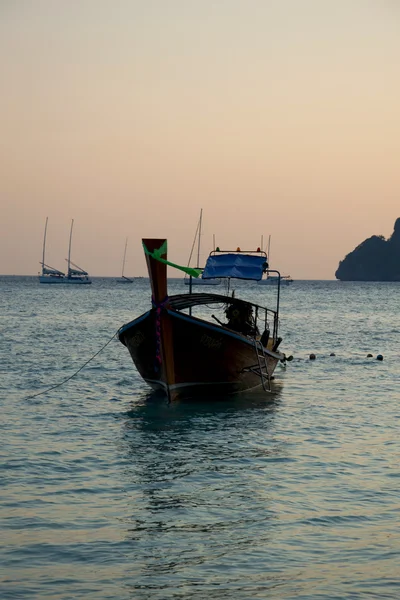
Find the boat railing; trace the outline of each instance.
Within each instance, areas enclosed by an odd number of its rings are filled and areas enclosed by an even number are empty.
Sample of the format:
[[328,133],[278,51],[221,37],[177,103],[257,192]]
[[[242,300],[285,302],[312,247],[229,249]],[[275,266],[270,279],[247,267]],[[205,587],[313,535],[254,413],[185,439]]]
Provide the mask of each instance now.
[[[192,315],[192,309],[202,306],[208,306],[209,310],[213,305],[218,305],[225,310],[228,305],[239,307],[245,305],[252,307],[252,324],[255,335],[263,335],[267,330],[269,333],[268,337],[275,340],[278,338],[278,314],[276,310],[263,306],[257,304],[248,300],[244,300],[229,296],[225,296],[217,294],[199,293],[194,293],[190,294],[180,294],[169,297],[170,307],[175,310],[188,310]],[[217,321],[220,325],[229,327],[228,323],[224,323],[214,315],[212,318]]]
[[255,309],[255,328],[261,331],[261,335],[268,330],[270,335],[273,339],[276,339],[278,334],[278,313],[274,310],[270,309],[256,305],[252,305]]

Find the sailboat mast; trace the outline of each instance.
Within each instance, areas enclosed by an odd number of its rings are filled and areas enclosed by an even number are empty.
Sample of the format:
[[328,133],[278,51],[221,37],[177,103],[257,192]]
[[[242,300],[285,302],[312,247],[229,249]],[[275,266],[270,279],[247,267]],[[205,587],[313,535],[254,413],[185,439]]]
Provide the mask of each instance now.
[[204,209],[201,209],[200,214],[199,224],[198,237],[198,241],[197,260],[197,268],[199,268],[200,264],[200,252],[201,238],[202,218],[202,210]]
[[71,261],[70,259],[71,251],[72,233],[73,229],[74,219],[72,219],[71,224],[70,235],[69,242],[68,261],[68,276],[70,272],[70,267]]
[[45,262],[45,251],[46,239],[47,231],[48,217],[46,217],[46,220],[44,234],[43,246],[42,263],[42,270],[43,270]]
[[122,270],[122,274],[121,276],[123,279],[124,275],[125,261],[126,257],[127,245],[128,238],[126,238],[124,253],[123,259]]

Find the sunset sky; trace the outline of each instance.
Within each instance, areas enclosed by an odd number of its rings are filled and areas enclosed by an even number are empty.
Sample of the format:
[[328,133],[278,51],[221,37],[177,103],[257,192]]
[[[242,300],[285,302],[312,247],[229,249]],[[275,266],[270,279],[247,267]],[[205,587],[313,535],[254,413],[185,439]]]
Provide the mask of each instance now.
[[0,1],[0,197],[1,201],[0,274],[37,274],[40,265],[45,218],[49,217],[47,259],[50,265],[64,270],[71,218],[75,219],[72,259],[94,275],[120,275],[125,238],[129,237],[126,275],[146,274],[141,237],[168,237],[170,259],[183,265],[187,262],[199,214],[203,207],[203,261],[212,247],[213,233],[220,248],[254,249],[271,234],[271,266],[298,279],[333,279],[340,259],[373,233],[390,237],[400,209],[400,4],[397,0],[4,0]]

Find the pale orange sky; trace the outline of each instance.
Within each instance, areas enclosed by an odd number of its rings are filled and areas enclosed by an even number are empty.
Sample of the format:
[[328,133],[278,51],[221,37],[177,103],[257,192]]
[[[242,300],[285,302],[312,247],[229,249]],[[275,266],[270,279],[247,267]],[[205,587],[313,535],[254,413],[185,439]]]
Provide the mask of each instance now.
[[129,237],[126,275],[146,274],[141,237],[168,237],[170,260],[186,265],[201,207],[204,211],[203,247],[204,261],[214,234],[220,248],[254,248],[271,235],[271,266],[298,279],[333,279],[339,260],[372,234],[391,235],[396,217],[400,217],[400,3],[394,0],[66,0],[3,0],[0,4],[0,197],[1,201],[0,274],[36,274],[40,267],[44,222],[49,217],[47,261],[53,266],[64,270],[71,217],[75,219],[73,260],[94,275],[120,275],[125,237]]

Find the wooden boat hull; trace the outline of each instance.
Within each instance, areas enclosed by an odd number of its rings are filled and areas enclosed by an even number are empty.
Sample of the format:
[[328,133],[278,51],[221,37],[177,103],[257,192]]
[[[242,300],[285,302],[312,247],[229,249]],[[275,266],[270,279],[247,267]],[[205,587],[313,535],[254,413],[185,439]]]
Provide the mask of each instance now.
[[[163,390],[170,399],[226,395],[256,388],[263,384],[262,377],[257,372],[259,365],[254,340],[226,328],[171,309],[164,309],[160,311],[153,309],[119,329],[119,339],[127,348],[140,374],[146,382],[154,388]],[[271,377],[279,360],[285,356],[277,352],[264,349],[265,362],[263,358],[264,372]],[[168,343],[163,344],[163,338],[168,335]],[[268,378],[263,379],[268,387]]]

